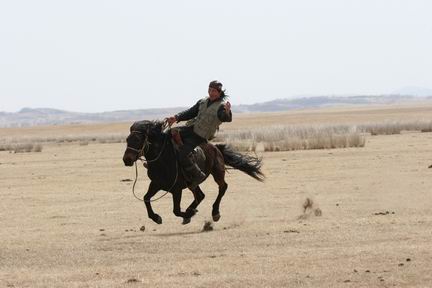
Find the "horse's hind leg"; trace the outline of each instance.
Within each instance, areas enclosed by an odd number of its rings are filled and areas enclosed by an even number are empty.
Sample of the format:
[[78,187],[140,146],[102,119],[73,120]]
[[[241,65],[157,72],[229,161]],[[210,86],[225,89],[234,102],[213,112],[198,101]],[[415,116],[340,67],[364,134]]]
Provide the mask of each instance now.
[[214,175],[214,179],[218,185],[219,186],[219,190],[218,195],[213,205],[212,213],[212,217],[215,222],[219,221],[220,217],[219,206],[220,208],[220,203],[228,187],[228,184],[224,181],[225,172],[224,170],[221,174],[220,171],[218,174]]
[[186,210],[186,214],[187,213],[191,214],[191,217],[195,215],[194,214],[198,211],[196,209],[205,197],[205,195],[198,185],[194,190],[191,190],[194,196],[194,200],[189,206]]
[[191,218],[198,212],[196,209],[197,207],[200,203],[205,197],[204,193],[202,191],[198,185],[194,190],[191,190],[194,196],[194,200],[185,211],[185,217],[183,217],[183,223],[181,224],[188,224],[191,222]]
[[182,191],[181,189],[177,189],[172,192],[173,200],[173,213],[178,217],[182,217],[183,219],[183,224],[187,224],[190,223],[190,219],[193,215],[196,212],[193,212],[193,214],[190,212],[182,212],[181,209],[181,203]]

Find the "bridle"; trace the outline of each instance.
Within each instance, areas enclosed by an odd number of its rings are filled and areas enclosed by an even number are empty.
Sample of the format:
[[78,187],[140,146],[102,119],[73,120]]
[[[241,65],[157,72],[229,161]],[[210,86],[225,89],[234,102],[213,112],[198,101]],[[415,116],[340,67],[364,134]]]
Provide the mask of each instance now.
[[[164,141],[163,146],[160,151],[156,158],[149,160],[145,158],[145,153],[148,152],[151,143],[148,139],[147,133],[146,136],[144,140],[143,145],[141,149],[137,149],[129,146],[127,146],[126,150],[131,150],[139,154],[138,155],[137,161],[138,160],[146,161],[148,163],[156,162],[161,156],[163,152],[164,152],[168,137],[165,137]],[[130,134],[144,134],[144,133],[140,131],[135,130],[130,132],[132,133]]]
[[[132,190],[134,196],[137,200],[145,202],[153,202],[158,200],[162,198],[168,194],[175,185],[177,181],[178,177],[178,164],[176,160],[176,176],[174,181],[171,187],[160,197],[156,199],[148,201],[143,200],[139,198],[135,195],[135,186],[138,179],[138,170],[136,161],[141,160],[144,164],[145,162],[150,163],[158,161],[164,151],[169,137],[165,137],[163,145],[159,153],[156,158],[149,160],[145,158],[145,153],[148,152],[151,143],[148,139],[148,133],[147,133],[144,140],[143,145],[141,149],[137,149],[129,146],[127,146],[126,150],[130,150],[135,152],[139,154],[137,154],[137,158],[135,162],[136,177],[133,185]],[[142,132],[137,130],[133,130],[132,132],[131,130],[131,135],[133,134],[137,134],[141,135],[145,133]],[[175,154],[175,150],[174,148],[174,152]]]
[[[149,140],[148,142],[148,138],[147,134],[144,135],[146,135],[141,149],[137,149],[132,147],[128,145],[127,146],[126,150],[130,150],[136,152],[137,154],[137,160],[144,156],[144,151],[147,147],[147,152],[150,144]],[[137,134],[139,135],[143,135],[144,133],[140,131],[136,130],[130,132],[131,135]]]

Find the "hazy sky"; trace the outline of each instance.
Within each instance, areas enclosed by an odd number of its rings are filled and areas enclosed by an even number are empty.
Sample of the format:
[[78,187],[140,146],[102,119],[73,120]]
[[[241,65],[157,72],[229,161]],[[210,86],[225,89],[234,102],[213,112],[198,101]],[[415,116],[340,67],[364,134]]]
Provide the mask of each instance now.
[[335,95],[388,93],[405,86],[418,86],[432,88],[432,1],[428,0],[265,0],[260,1],[234,0],[109,1],[105,0],[41,1],[0,0],[0,111],[16,111],[24,107],[46,107],[87,112],[184,106],[192,105],[206,94],[209,80],[218,79],[223,82],[233,104],[250,104],[280,98],[289,98],[301,95]]

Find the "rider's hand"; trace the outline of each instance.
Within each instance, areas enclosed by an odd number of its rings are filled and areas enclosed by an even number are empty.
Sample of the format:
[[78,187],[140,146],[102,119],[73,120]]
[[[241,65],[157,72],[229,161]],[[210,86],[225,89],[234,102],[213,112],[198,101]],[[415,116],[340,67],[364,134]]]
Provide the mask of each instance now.
[[231,110],[231,106],[230,102],[226,102],[224,105],[226,112],[229,112]]
[[166,118],[166,120],[170,126],[176,122],[177,122],[177,120],[175,116],[171,116],[171,117]]

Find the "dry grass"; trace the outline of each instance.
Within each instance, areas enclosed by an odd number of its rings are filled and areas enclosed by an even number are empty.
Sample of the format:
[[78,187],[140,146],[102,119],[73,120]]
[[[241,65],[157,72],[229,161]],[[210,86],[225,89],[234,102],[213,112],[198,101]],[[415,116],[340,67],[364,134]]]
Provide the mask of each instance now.
[[219,135],[219,139],[231,145],[236,149],[240,151],[255,151],[259,142],[264,146],[264,151],[283,151],[298,150],[321,149],[328,149],[352,147],[364,147],[365,143],[365,137],[363,133],[359,132],[356,126],[340,125],[313,125],[285,126],[280,125],[267,127],[251,129],[244,131],[235,130],[224,132]]
[[236,149],[240,151],[256,151],[257,147],[260,143],[264,146],[264,151],[281,151],[342,148],[355,147],[365,147],[365,134],[378,135],[388,135],[399,134],[403,131],[409,131],[432,132],[432,121],[426,120],[419,120],[403,121],[399,121],[388,121],[350,125],[333,124],[323,125],[318,124],[312,125],[276,125],[264,127],[236,130],[222,131],[218,136],[218,141],[228,143]]
[[45,145],[53,143],[58,144],[72,144],[77,143],[82,146],[99,143],[103,144],[124,143],[126,138],[126,135],[122,133],[112,134],[98,134],[96,133],[92,135],[87,134],[65,135],[41,137],[42,136],[23,136],[19,135],[14,137],[3,137],[0,141],[0,151],[8,151],[16,153],[33,152],[41,152],[44,144]]
[[[367,122],[363,120],[351,121],[349,125],[333,124],[321,124],[315,123],[308,125],[293,124],[257,126],[221,131],[215,142],[226,142],[239,151],[255,152],[259,149],[266,151],[284,151],[318,149],[329,149],[365,146],[365,134],[378,135],[386,135],[399,134],[403,131],[411,131],[432,132],[432,120],[378,120],[374,122]],[[26,151],[30,148],[23,147],[30,143],[43,145],[49,143],[77,143],[82,146],[98,143],[124,143],[127,135],[127,126],[125,125],[122,130],[115,130],[115,134],[106,129],[104,133],[97,131],[84,133],[73,130],[63,134],[59,131],[55,134],[60,136],[25,136],[19,135],[3,137],[0,141],[0,151],[15,151],[15,146],[19,146],[17,152]]]
[[387,121],[376,123],[368,123],[359,125],[360,131],[366,132],[372,135],[388,135],[399,134],[403,131],[413,131],[428,132],[432,132],[432,121],[426,120],[417,120],[413,121]]
[[100,143],[104,144],[111,143],[124,143],[126,138],[126,134],[112,134],[114,135],[106,134],[108,135],[102,134],[97,134],[93,135],[73,135],[69,136],[55,137],[45,139],[41,139],[39,140],[44,142],[65,143],[84,143],[83,145],[87,145],[85,143]]
[[232,139],[234,140],[225,141],[223,140],[218,142],[226,142],[237,151],[250,152],[256,152],[257,148],[257,144],[258,144],[255,140],[251,139],[245,140],[238,140]]
[[116,143],[124,143],[126,139],[126,134],[96,134],[94,135],[63,135],[56,137],[36,137],[6,137],[0,140],[0,151],[14,151],[16,148],[20,151],[26,151],[30,149],[32,152],[31,144],[35,148],[35,152],[41,152],[39,150],[42,144],[57,143],[55,144],[73,143],[77,143],[83,146],[93,143],[109,144]]
[[25,143],[22,143],[18,144],[6,144],[0,145],[0,151],[8,151],[16,153],[20,153],[37,152],[42,152],[43,146],[40,144]]
[[42,148],[43,148],[41,144],[38,144],[34,145],[34,146],[32,150],[32,152],[42,152]]
[[10,144],[1,144],[0,147],[0,151],[13,151],[13,146]]

